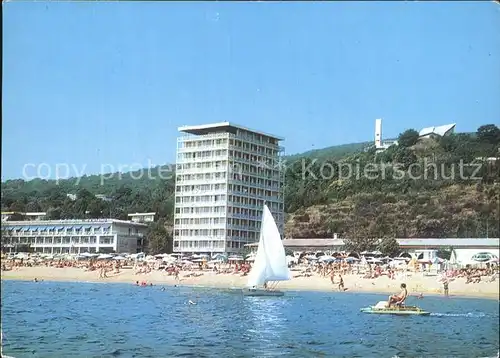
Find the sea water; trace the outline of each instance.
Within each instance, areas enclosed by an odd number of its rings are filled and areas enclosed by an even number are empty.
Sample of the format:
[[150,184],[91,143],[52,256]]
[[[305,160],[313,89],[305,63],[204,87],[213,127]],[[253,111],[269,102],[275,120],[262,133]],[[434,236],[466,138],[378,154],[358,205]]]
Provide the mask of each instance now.
[[406,304],[416,304],[433,314],[429,316],[398,316],[363,314],[360,309],[387,298],[381,295],[331,292],[286,292],[284,297],[245,297],[237,291],[166,286],[138,287],[131,284],[115,284],[2,281],[2,311],[3,353],[17,358],[30,357],[289,357],[496,357],[499,349],[499,304],[497,300],[486,300],[436,297],[408,298]]

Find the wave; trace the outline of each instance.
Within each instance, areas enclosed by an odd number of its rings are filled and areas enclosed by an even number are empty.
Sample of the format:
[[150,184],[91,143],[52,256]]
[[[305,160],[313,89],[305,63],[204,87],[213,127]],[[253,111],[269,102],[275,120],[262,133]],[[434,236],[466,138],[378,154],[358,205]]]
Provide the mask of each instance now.
[[488,315],[484,313],[474,313],[468,312],[470,313],[431,313],[430,316],[443,317],[461,317],[480,318],[485,317]]

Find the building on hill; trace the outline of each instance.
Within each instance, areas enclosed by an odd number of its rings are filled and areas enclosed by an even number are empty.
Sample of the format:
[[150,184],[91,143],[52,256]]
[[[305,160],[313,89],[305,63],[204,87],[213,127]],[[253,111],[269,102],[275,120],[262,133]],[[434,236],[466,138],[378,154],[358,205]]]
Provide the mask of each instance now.
[[46,217],[46,212],[19,212],[14,211],[10,212],[2,212],[1,215],[1,222],[16,220],[20,220],[35,221],[44,220]]
[[451,124],[443,125],[439,126],[427,127],[420,130],[419,134],[419,138],[422,139],[427,139],[431,138],[434,139],[450,135],[454,132],[456,125],[455,123]]
[[268,206],[282,235],[284,224],[284,202],[283,195],[284,171],[280,162],[284,149],[278,144],[283,138],[223,121],[222,123],[180,127],[178,131],[185,133],[177,140],[177,149],[174,227],[174,252],[206,253],[221,252],[240,252],[245,244],[258,241],[264,201]]
[[[426,139],[430,138],[434,139],[449,135],[453,133],[457,124],[447,124],[447,125],[428,127],[421,129],[419,133],[419,139]],[[397,140],[382,140],[382,119],[376,119],[375,124],[375,148],[377,152],[381,152],[385,150],[394,145],[398,145]]]
[[25,219],[29,221],[36,221],[45,220],[47,216],[47,213],[45,212],[26,212],[25,214],[24,212]]
[[134,222],[112,219],[94,219],[92,220],[49,220],[28,222],[24,221],[9,221],[2,223],[2,251],[9,252],[26,251],[25,248],[38,253],[54,254],[75,253],[108,253],[113,252],[134,253],[143,251],[143,241],[148,225]]
[[397,145],[398,144],[396,140],[389,140],[383,141],[382,136],[382,119],[376,119],[375,124],[375,148],[377,152],[381,152],[387,149],[393,145]]
[[104,201],[108,202],[112,201],[112,199],[103,194],[99,194],[95,195],[96,198]]
[[128,214],[128,217],[130,217],[130,220],[134,222],[145,223],[147,223],[154,222],[155,218],[156,212],[152,212],[148,213],[134,213]]

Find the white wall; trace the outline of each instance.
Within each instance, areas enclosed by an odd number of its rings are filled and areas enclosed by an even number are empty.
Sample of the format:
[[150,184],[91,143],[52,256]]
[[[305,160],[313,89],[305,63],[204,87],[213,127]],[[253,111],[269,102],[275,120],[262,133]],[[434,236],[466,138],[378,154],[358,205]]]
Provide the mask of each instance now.
[[382,145],[382,120],[380,119],[376,119],[375,124],[375,144],[376,148],[380,148]]
[[411,254],[414,258],[418,259],[421,254],[423,255],[421,259],[423,260],[427,260],[431,261],[437,257],[437,254],[438,250],[432,250],[426,249],[428,250],[416,250],[412,253]]
[[471,264],[479,264],[479,262],[472,260],[472,257],[477,254],[486,252],[495,255],[496,257],[500,257],[500,248],[493,248],[471,249],[463,249],[459,248],[454,250],[451,256],[450,261],[452,263],[456,263],[464,265]]

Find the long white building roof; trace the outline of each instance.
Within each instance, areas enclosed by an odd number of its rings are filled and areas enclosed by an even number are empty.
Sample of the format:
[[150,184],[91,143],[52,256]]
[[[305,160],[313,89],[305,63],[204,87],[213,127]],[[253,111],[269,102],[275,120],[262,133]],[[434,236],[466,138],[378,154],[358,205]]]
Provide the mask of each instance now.
[[435,134],[441,136],[443,136],[448,132],[453,129],[456,125],[454,122],[453,124],[449,124],[440,126],[427,127],[420,130],[419,135],[420,136],[425,136],[431,134]]
[[202,135],[211,133],[222,130],[229,132],[234,132],[239,129],[259,134],[268,137],[279,140],[284,140],[284,138],[264,132],[251,129],[233,123],[227,122],[220,122],[216,123],[207,124],[199,125],[189,125],[178,127],[178,131],[196,135]]
[[[461,248],[499,248],[500,244],[500,238],[441,238],[437,239],[433,238],[398,238],[397,240],[401,248],[447,248],[452,247],[456,249]],[[344,240],[340,239],[303,238],[298,239],[284,239],[282,242],[285,247],[339,247],[344,245]],[[257,246],[258,242],[253,244],[248,244],[248,246]]]
[[148,227],[145,224],[129,221],[114,219],[85,219],[81,220],[75,219],[69,219],[67,220],[49,220],[27,221],[7,221],[2,223],[2,227],[8,230],[17,229],[25,229],[27,230],[39,228],[50,228],[54,229],[56,228],[61,229],[65,227],[94,227],[109,226],[113,224],[122,224],[132,226]]

